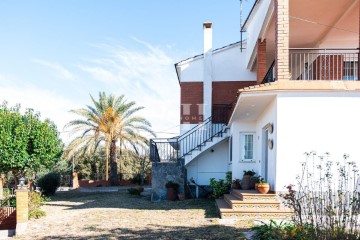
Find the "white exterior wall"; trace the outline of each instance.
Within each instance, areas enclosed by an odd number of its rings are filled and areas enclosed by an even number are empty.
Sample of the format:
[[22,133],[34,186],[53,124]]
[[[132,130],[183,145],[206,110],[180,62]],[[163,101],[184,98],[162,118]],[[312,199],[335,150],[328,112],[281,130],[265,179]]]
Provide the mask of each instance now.
[[[268,106],[259,117],[256,121],[250,122],[244,122],[240,121],[234,122],[231,126],[231,131],[233,147],[233,158],[231,167],[233,174],[233,179],[242,179],[243,175],[243,171],[253,170],[259,175],[261,175],[261,162],[263,158],[263,129],[268,123],[272,123],[274,126],[274,131],[271,135],[269,132],[269,138],[273,139],[276,143],[276,131],[277,127],[276,120],[277,116],[276,111],[276,98]],[[241,161],[240,144],[240,134],[244,132],[245,133],[255,133],[254,146],[254,161],[250,162],[245,162]],[[268,149],[268,172],[269,174],[267,180],[271,185],[273,189],[275,186],[276,178],[275,174],[276,158],[276,150],[275,145],[272,150]]]
[[273,133],[268,133],[268,139],[272,139],[274,143],[273,149],[269,149],[268,145],[264,146],[268,148],[268,175],[266,181],[270,184],[271,190],[277,191],[276,190],[277,177],[276,172],[276,163],[277,153],[276,149],[277,135],[277,102],[276,97],[267,107],[259,117],[256,124],[256,131],[258,140],[256,148],[257,156],[258,174],[261,175],[262,173],[262,166],[261,161],[262,163],[264,157],[263,154],[264,149],[263,143],[264,139],[263,132],[264,127],[269,123],[273,124]]
[[[252,162],[243,162],[241,161],[240,152],[240,133],[243,132],[254,132],[256,131],[256,127],[255,123],[247,122],[236,122],[232,124],[231,125],[232,147],[232,160],[231,167],[232,175],[233,179],[242,179],[244,170],[252,170],[252,168],[255,172],[259,172],[258,164],[256,164],[256,161]],[[258,159],[258,155],[257,150],[255,150],[254,155],[254,159]],[[257,137],[255,137],[254,141],[257,142]],[[257,143],[256,146],[257,148]]]
[[[225,179],[226,172],[229,171],[228,163],[229,159],[229,149],[228,140],[225,140],[212,148],[208,150],[196,159],[192,161],[186,166],[187,172],[187,178],[189,181],[192,177],[198,185],[209,185],[210,178],[221,179]],[[211,152],[211,150],[212,149],[215,151]]]
[[248,26],[246,30],[247,38],[247,48],[245,60],[246,66],[247,66],[255,49],[261,30],[261,26],[262,27],[264,22],[271,3],[271,0],[260,0],[260,1],[254,10],[257,12],[252,14],[252,19],[249,19],[249,21]]
[[341,161],[344,153],[350,154],[350,161],[356,161],[359,167],[360,161],[360,150],[359,143],[360,129],[359,125],[360,121],[360,93],[283,93],[279,95],[277,104],[278,108],[277,112],[277,140],[274,145],[277,150],[277,176],[276,187],[278,191],[284,190],[284,186],[295,182],[295,177],[299,173],[301,162],[305,160],[304,152],[316,151],[318,155],[322,155],[326,152],[330,152],[332,161]]
[[[251,72],[246,68],[247,64],[245,60],[246,51],[241,52],[240,45],[234,45],[234,46],[226,48],[222,50],[215,51],[212,56],[212,65],[213,81],[251,81],[256,80],[256,72]],[[179,65],[181,74],[180,75],[180,82],[203,82],[204,62],[203,64],[204,58],[199,56],[198,58],[190,62]]]

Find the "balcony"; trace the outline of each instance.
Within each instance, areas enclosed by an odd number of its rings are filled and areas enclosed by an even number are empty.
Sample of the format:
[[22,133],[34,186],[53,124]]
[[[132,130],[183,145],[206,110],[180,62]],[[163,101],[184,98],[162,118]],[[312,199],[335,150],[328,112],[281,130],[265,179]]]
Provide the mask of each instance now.
[[[359,49],[331,49],[309,48],[291,48],[289,51],[289,80],[321,80],[354,81],[359,80]],[[262,83],[267,83],[275,81],[275,72],[274,70],[275,62],[273,62],[266,75]]]

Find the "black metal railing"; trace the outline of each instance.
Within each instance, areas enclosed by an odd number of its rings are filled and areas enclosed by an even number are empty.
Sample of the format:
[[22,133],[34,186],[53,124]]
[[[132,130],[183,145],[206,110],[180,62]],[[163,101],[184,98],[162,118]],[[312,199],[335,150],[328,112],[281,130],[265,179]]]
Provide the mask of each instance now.
[[290,80],[359,80],[359,49],[339,49],[303,48],[289,48],[289,66]]
[[177,161],[182,158],[189,154],[193,151],[198,149],[199,151],[208,141],[212,141],[213,137],[222,136],[226,129],[226,124],[222,123],[213,123],[213,117],[210,117],[200,124],[196,126],[182,135],[178,137],[174,138],[162,139],[150,139],[150,157],[151,161],[156,162],[172,162]]
[[275,73],[274,69],[275,71],[274,65],[275,67],[275,60],[274,60],[271,65],[266,74],[262,82],[262,84],[273,82],[275,81]]

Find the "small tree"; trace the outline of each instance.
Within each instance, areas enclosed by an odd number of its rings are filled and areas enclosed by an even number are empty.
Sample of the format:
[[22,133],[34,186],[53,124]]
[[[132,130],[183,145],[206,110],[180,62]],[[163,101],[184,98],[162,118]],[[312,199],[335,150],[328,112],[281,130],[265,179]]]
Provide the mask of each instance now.
[[60,158],[62,152],[63,144],[59,138],[56,126],[49,120],[41,121],[39,113],[35,113],[32,109],[27,109],[24,115],[20,113],[20,105],[10,108],[7,107],[7,103],[6,102],[1,105],[0,110],[0,172],[5,173],[10,171],[14,174],[15,179],[20,176],[24,176],[26,173],[31,174],[36,173],[41,167],[49,167]]

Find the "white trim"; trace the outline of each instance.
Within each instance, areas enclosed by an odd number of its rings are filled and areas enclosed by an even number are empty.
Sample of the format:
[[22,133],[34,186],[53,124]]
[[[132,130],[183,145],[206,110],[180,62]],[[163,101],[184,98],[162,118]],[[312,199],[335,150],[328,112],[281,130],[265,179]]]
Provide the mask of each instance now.
[[[247,132],[249,131],[244,132],[240,131],[242,132],[239,132],[239,145],[240,151],[239,161],[240,163],[245,162],[255,162],[256,146],[255,142],[256,138],[256,132]],[[244,136],[245,135],[252,135],[253,137],[253,142],[252,146],[253,148],[252,150],[253,154],[252,159],[243,159],[243,147],[242,136]]]

